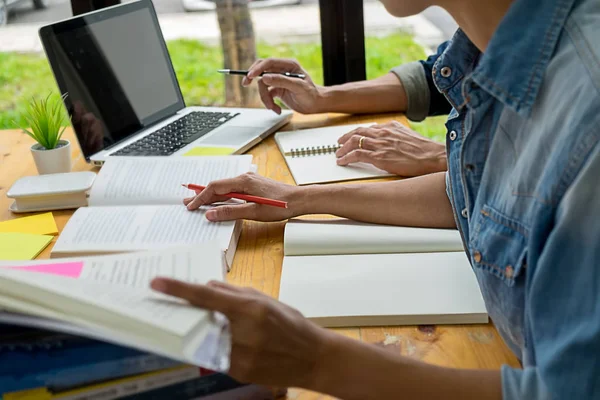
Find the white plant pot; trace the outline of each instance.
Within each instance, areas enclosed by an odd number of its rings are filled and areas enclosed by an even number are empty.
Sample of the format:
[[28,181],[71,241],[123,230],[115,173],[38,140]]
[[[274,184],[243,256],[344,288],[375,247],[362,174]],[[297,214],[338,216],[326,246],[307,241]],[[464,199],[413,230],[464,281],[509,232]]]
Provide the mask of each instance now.
[[49,150],[45,149],[44,147],[37,143],[31,146],[31,151],[39,174],[67,173],[71,171],[71,146],[69,140],[60,140],[57,147],[55,149]]

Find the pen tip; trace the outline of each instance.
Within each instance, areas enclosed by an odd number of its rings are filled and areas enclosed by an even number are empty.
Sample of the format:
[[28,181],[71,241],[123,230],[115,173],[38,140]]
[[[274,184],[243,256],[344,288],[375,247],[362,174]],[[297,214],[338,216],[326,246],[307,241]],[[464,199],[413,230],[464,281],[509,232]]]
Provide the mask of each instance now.
[[216,72],[221,73],[229,73],[229,70],[227,69],[220,69]]
[[185,184],[180,185],[186,188],[188,188],[188,186],[189,185]]

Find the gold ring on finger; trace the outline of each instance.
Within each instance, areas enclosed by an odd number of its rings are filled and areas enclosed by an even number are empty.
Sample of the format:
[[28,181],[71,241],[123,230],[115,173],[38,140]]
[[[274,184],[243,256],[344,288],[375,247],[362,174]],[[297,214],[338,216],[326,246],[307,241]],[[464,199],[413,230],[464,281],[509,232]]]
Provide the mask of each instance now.
[[359,140],[359,144],[358,145],[359,149],[363,149],[363,143],[366,137],[365,136],[361,136]]

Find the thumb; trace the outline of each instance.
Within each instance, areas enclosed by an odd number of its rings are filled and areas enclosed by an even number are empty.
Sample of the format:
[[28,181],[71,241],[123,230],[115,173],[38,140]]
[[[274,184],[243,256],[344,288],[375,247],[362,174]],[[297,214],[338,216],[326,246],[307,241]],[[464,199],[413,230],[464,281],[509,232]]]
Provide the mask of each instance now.
[[290,78],[282,75],[276,74],[266,74],[262,77],[262,81],[267,85],[276,88],[282,88],[296,93],[306,91],[305,81],[301,79],[295,78]]
[[228,221],[242,219],[253,219],[256,214],[256,210],[259,205],[252,203],[244,203],[246,204],[230,205],[225,205],[216,207],[207,211],[206,214],[206,218],[210,221],[216,222],[221,221]]

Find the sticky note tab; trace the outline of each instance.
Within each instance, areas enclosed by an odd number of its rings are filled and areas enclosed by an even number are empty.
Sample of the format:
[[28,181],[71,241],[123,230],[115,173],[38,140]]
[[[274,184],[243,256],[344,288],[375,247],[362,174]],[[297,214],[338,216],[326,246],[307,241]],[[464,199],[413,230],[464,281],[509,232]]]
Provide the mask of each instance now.
[[230,155],[234,153],[236,149],[229,147],[194,147],[184,154],[182,156],[217,156]]
[[53,236],[47,235],[35,235],[23,233],[6,233],[2,232],[0,235],[0,260],[29,260],[33,259],[43,251],[53,239]]
[[53,263],[49,264],[42,264],[19,266],[2,266],[5,268],[17,269],[19,270],[36,272],[49,274],[62,276],[74,278],[78,278],[81,274],[84,264],[81,260],[80,262]]
[[54,235],[58,234],[58,229],[52,213],[49,212],[32,216],[16,218],[16,219],[0,222],[0,232],[21,233],[44,235]]

